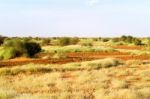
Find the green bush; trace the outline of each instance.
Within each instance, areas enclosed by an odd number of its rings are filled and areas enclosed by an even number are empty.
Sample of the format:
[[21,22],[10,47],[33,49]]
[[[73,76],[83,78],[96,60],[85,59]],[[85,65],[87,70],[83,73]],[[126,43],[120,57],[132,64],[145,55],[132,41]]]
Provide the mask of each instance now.
[[18,53],[18,51],[13,48],[6,48],[2,49],[4,50],[0,56],[1,56],[0,59],[10,59],[16,57]]
[[5,37],[4,37],[0,35],[0,45],[2,45],[4,43]]
[[59,38],[59,44],[60,46],[73,45],[77,44],[79,42],[79,38],[75,37],[74,38],[66,37],[61,37],[63,38]]
[[143,45],[141,40],[138,38],[130,36],[125,36],[123,35],[120,39],[120,41],[122,41],[126,43],[133,43],[135,45]]
[[33,56],[37,53],[41,51],[41,48],[39,44],[34,42],[25,42],[25,47],[27,51],[27,53],[31,58]]
[[39,44],[32,42],[26,42],[19,39],[10,39],[12,40],[8,40],[4,42],[3,47],[0,51],[0,59],[11,59],[17,57],[24,56],[28,57],[27,56],[31,57],[35,55],[33,54],[39,53],[37,52],[41,51],[41,48]]
[[64,38],[60,38],[59,42],[60,46],[65,46],[70,44],[70,38],[66,37],[62,37]]
[[108,42],[110,40],[107,38],[103,38],[102,40],[101,38],[102,42]]
[[150,38],[147,38],[148,42],[147,41],[147,46],[150,46]]
[[141,40],[137,39],[135,39],[134,42],[135,45],[142,45],[142,44]]
[[112,42],[119,42],[121,40],[118,38],[112,38]]
[[84,42],[80,44],[83,46],[93,46],[92,42]]
[[51,39],[43,39],[42,41],[42,45],[46,46],[44,45],[50,45],[51,41]]
[[25,47],[24,46],[23,40],[22,42],[20,39],[9,39],[5,41],[3,45],[5,47],[16,47],[14,48],[18,47],[16,48],[20,47],[23,48],[21,47]]
[[71,45],[74,45],[78,43],[79,42],[79,38],[75,37],[73,38],[71,38],[69,42],[70,42]]

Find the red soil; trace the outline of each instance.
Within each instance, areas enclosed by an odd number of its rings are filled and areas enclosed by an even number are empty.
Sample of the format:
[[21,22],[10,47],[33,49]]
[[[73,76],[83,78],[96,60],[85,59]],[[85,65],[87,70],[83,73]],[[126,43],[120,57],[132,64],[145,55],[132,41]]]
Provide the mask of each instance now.
[[[30,63],[41,64],[63,64],[73,62],[78,62],[97,59],[109,58],[111,57],[120,59],[125,60],[137,59],[140,60],[150,60],[150,56],[146,55],[139,55],[141,56],[133,55],[129,55],[128,53],[114,52],[79,52],[77,53],[69,53],[67,54],[68,58],[62,59],[39,59],[41,58],[33,59],[20,57],[20,58],[13,59],[5,61],[1,61],[0,63],[0,67],[9,66],[21,65]],[[47,55],[46,52],[45,55]]]

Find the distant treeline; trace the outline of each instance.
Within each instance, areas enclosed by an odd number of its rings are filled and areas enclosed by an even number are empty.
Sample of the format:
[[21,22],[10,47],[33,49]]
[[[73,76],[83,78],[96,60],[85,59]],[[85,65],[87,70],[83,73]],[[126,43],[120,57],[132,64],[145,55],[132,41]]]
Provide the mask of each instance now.
[[[82,38],[82,40],[86,39],[90,39],[94,41],[99,41],[106,42],[110,41],[115,42],[119,42],[121,41],[127,43],[134,43],[136,45],[145,45],[142,42],[142,40],[146,39],[149,41],[147,42],[150,42],[150,37],[146,37],[142,38],[134,37],[129,35],[129,36],[124,35],[120,37],[95,37],[88,38],[90,37],[86,38],[88,37],[44,37],[46,38],[42,37],[12,37],[0,36],[0,45],[2,45],[6,40],[13,39],[21,39],[25,41],[33,41],[38,43],[43,46],[46,45],[57,45],[61,46],[70,45],[74,45],[78,43]],[[149,44],[150,46],[150,43],[147,44]]]

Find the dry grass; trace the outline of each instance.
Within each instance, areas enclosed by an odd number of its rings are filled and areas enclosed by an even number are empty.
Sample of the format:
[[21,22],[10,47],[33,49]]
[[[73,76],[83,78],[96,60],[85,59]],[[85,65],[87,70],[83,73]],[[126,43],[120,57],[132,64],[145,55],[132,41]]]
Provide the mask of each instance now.
[[82,70],[89,69],[95,69],[106,68],[118,66],[123,64],[124,63],[120,60],[113,58],[108,58],[104,59],[97,60],[82,62],[70,63],[62,65],[61,66],[61,67],[57,65],[50,65],[52,64],[44,65],[39,65],[35,64],[37,65],[31,63],[31,64],[24,65],[22,66],[17,66],[10,68],[9,67],[3,68],[0,69],[0,75],[16,75],[20,73],[41,73],[39,72],[43,73],[55,71],[74,71],[82,69]]
[[86,46],[74,45],[70,45],[68,46],[62,46],[64,47],[56,46],[49,46],[43,47],[43,49],[45,52],[52,53],[62,53],[77,52],[95,52],[99,51],[104,52],[111,52],[118,51],[110,47],[98,46],[94,46],[90,47],[92,46]]
[[[1,75],[0,80],[0,99],[150,99],[150,68],[149,64],[137,64],[125,65],[118,63],[121,61],[114,59],[105,59],[103,60],[98,60],[85,62],[68,64],[59,66],[47,65],[43,67],[43,65],[35,66],[31,66],[34,64],[25,65],[19,68],[20,67],[7,68],[7,71],[11,70],[16,72],[20,71],[19,69],[27,71],[25,72],[15,73],[15,75],[12,75],[7,72],[9,75]],[[45,68],[53,70],[52,71],[44,72],[38,72],[43,70],[44,67]],[[104,66],[99,69],[97,69],[97,65],[100,66]],[[56,70],[57,66],[63,70]],[[0,71],[1,71],[6,68],[1,68]],[[40,71],[38,68],[42,68]],[[83,70],[80,68],[84,68]]]

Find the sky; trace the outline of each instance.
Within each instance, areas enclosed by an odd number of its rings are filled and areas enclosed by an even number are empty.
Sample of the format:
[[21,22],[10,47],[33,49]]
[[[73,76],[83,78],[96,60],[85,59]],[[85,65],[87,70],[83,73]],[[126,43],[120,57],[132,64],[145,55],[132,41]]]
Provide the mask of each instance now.
[[110,37],[125,35],[129,35],[141,37],[146,36],[150,36],[150,0],[0,0],[0,35],[9,36],[38,36],[45,37],[62,36],[95,37],[99,36]]

